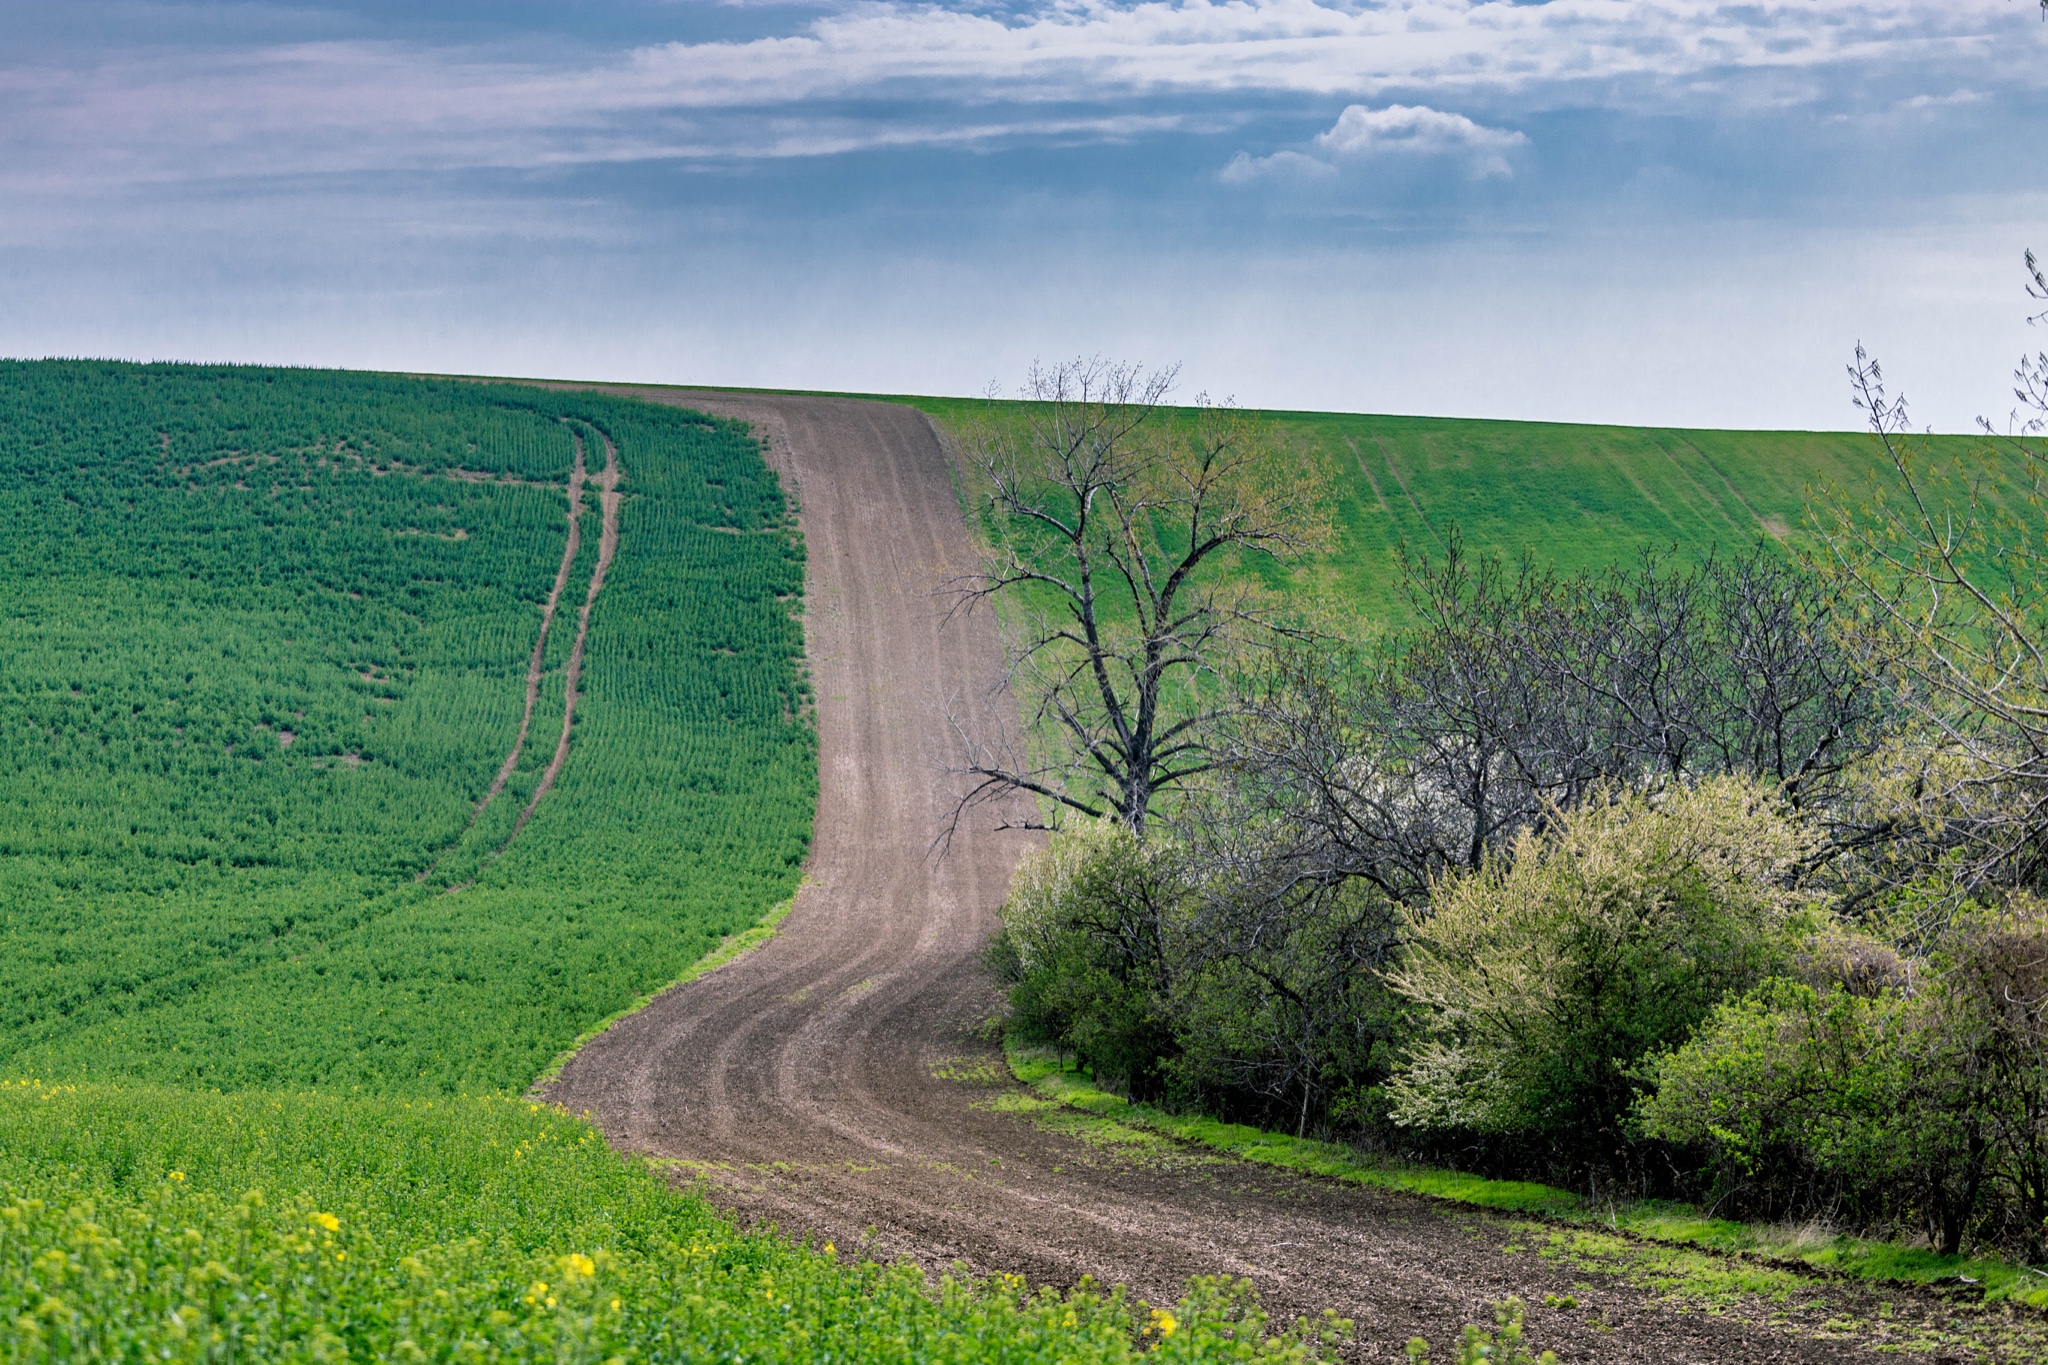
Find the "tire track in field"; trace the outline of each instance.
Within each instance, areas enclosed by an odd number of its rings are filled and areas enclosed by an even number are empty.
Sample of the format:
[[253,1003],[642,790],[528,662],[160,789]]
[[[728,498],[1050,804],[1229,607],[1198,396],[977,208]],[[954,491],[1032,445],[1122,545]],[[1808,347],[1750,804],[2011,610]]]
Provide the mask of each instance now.
[[543,660],[553,621],[580,549],[580,521],[583,488],[587,475],[584,440],[574,431],[575,455],[567,488],[567,538],[564,552],[550,591],[544,603],[540,625],[526,675],[523,714],[512,745],[489,787],[473,806],[472,812],[463,829],[449,845],[415,876],[417,883],[427,880],[445,857],[483,816],[505,788],[522,757],[545,672]]
[[[500,856],[521,833],[542,801],[552,789],[569,755],[576,707],[580,697],[580,678],[592,613],[617,549],[621,495],[616,491],[620,475],[617,446],[608,435],[599,432],[606,454],[606,465],[597,478],[601,516],[599,553],[579,615],[578,628],[565,671],[565,702],[562,726],[555,751],[530,799],[505,840],[491,856]],[[578,443],[578,469],[583,465],[581,441]]]

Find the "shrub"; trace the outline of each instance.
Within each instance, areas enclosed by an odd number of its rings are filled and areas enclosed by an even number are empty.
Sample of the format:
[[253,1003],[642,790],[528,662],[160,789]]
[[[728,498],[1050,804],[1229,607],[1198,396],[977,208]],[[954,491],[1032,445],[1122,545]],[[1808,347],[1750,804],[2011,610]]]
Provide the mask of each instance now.
[[1360,880],[1279,888],[1254,884],[1228,870],[1209,878],[1193,901],[1185,930],[1175,936],[1171,1011],[1178,1052],[1167,1068],[1176,1093],[1243,1120],[1292,1128],[1299,1137],[1323,1114],[1340,1121],[1373,1123],[1382,1117],[1384,1082],[1406,1022],[1407,1004],[1389,992],[1382,973],[1398,952],[1400,916],[1381,891]]
[[1166,852],[1141,846],[1124,826],[1103,819],[1055,835],[1046,848],[1029,856],[1020,868],[1001,915],[1003,927],[987,958],[1000,980],[1010,987],[1010,1026],[1021,1040],[1053,1046],[1064,1057],[1071,1053],[1102,1082],[1140,1098],[1156,1098],[1163,1086],[1163,1063],[1174,1047],[1163,1003],[1166,984],[1165,923],[1180,892]]
[[1613,1159],[1625,1141],[1624,1120],[1644,1087],[1643,1060],[1682,1041],[1728,992],[1749,988],[1787,960],[1791,929],[1809,902],[1789,885],[1812,843],[1770,792],[1748,779],[1720,778],[1650,796],[1616,792],[1520,837],[1505,856],[1489,858],[1475,873],[1449,875],[1434,886],[1429,912],[1409,912],[1410,944],[1390,982],[1421,1009],[1423,1035],[1390,1085],[1395,1120],[1405,1125],[1520,1135],[1574,1148],[1583,1160]]
[[2000,914],[1964,928],[1947,985],[1951,1012],[1963,1022],[1956,1031],[1977,1050],[1973,1062],[1987,1091],[1985,1109],[1992,1149],[1991,1174],[2009,1206],[2007,1215],[2028,1258],[2041,1261],[2048,1252],[2048,907],[2034,897],[2016,897]]
[[1692,1040],[1654,1063],[1655,1089],[1638,1106],[1645,1133],[1701,1149],[1723,1195],[1762,1213],[1783,1213],[1829,1205],[1865,1224],[1918,1223],[1936,1248],[1954,1255],[1972,1227],[2040,1258],[2048,1216],[2048,1051],[2042,1016],[2048,1011],[2048,927],[2036,902],[2019,898],[2000,911],[1971,916],[1923,961],[1907,963],[1880,942],[1844,933],[1823,935],[1800,957],[1798,979],[1777,979],[1718,1009]]
[[1921,1217],[1933,1243],[1952,1253],[1976,1204],[1986,1169],[1985,1125],[1973,1093],[1967,1055],[1958,1051],[1939,1011],[1928,999],[1890,990],[1865,995],[1838,984],[1824,989],[1800,981],[1777,980],[1719,1009],[1698,1036],[1656,1065],[1657,1090],[1640,1105],[1646,1134],[1705,1148],[1725,1196],[1732,1194],[1752,1212],[1793,1212],[1819,1202],[1863,1222],[1884,1221],[1890,1213]]

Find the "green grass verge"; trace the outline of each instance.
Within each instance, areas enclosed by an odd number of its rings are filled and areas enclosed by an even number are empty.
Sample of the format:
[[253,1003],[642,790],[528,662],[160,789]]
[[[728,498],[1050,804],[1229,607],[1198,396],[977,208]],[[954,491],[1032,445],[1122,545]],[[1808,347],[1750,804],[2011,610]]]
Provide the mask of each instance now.
[[[530,1098],[558,1078],[565,1067],[587,1044],[621,1021],[643,1010],[661,995],[719,969],[749,954],[770,941],[794,906],[796,893],[773,908],[757,924],[726,936],[709,952],[672,981],[636,998],[632,1003],[601,1020],[576,1038],[570,1046],[557,1055],[535,1079],[527,1091]],[[807,875],[798,888],[798,894],[809,879]]]
[[[1081,1073],[1062,1069],[1046,1050],[1006,1047],[1011,1073],[1044,1099],[1094,1116],[1103,1123],[1147,1129],[1239,1159],[1363,1185],[1397,1190],[1504,1213],[1533,1215],[1585,1229],[1584,1254],[1632,1259],[1639,1270],[1662,1265],[1665,1273],[1715,1293],[1783,1291],[1774,1262],[1871,1282],[1974,1285],[1987,1303],[2006,1301],[2048,1310],[2048,1276],[2022,1265],[1991,1257],[1940,1255],[1923,1248],[1837,1235],[1810,1228],[1749,1224],[1706,1217],[1697,1208],[1660,1201],[1598,1207],[1572,1192],[1532,1182],[1498,1180],[1373,1158],[1342,1145],[1299,1138],[1197,1116],[1177,1115],[1103,1091]],[[1675,1262],[1662,1253],[1644,1256],[1643,1242],[1715,1253],[1709,1262]]]

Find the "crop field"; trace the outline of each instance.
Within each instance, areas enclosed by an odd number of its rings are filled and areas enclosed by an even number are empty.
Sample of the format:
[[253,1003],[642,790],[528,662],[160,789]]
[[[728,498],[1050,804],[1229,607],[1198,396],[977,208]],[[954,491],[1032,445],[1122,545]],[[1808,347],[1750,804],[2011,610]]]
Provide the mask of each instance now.
[[[414,1360],[596,1362],[630,1359],[887,1362],[1158,1362],[1255,1359],[1238,1300],[1213,1291],[1163,1317],[1117,1296],[1028,1291],[1020,1282],[952,1286],[935,1296],[914,1266],[885,1267],[770,1236],[740,1234],[705,1202],[670,1188],[656,1171],[618,1161],[587,1122],[513,1098],[376,1099],[0,1082],[0,1358],[11,1360]],[[1147,1353],[1136,1344],[1165,1323],[1169,1339]],[[1279,1351],[1258,1360],[1302,1359]]]
[[[1862,487],[1878,453],[1866,433],[1684,430],[1310,412],[1265,413],[1278,438],[1278,458],[1319,460],[1330,475],[1335,541],[1326,551],[1280,568],[1260,560],[1259,577],[1296,600],[1330,604],[1369,623],[1397,623],[1406,617],[1399,589],[1401,550],[1438,556],[1454,532],[1473,550],[1523,554],[1567,572],[1625,561],[1645,551],[1698,555],[1745,550],[1761,542],[1797,547],[1812,540],[1804,519],[1811,495],[1834,487],[1853,494]],[[990,422],[1015,421],[1020,404],[907,396],[957,439]],[[1947,437],[1937,444],[1961,445],[1970,438]]]
[[[587,1120],[520,1097],[562,1049],[790,899],[810,848],[820,755],[802,649],[805,549],[778,483],[743,425],[620,397],[490,383],[251,368],[0,362],[0,660],[0,1247],[0,1355],[23,1360],[123,1358],[1059,1360],[1320,1359],[1318,1324],[1260,1346],[1267,1323],[1239,1286],[1195,1281],[1170,1312],[1092,1289],[1032,1292],[1018,1279],[931,1285],[924,1272],[736,1227],[673,1177],[706,1164],[621,1161]],[[1672,433],[1300,414],[1279,416],[1283,460],[1315,455],[1331,467],[1337,537],[1319,556],[1259,575],[1286,596],[1398,621],[1397,555],[1449,538],[1576,567],[1650,548],[1792,543],[1809,484],[1854,481],[1870,452],[1858,436]],[[873,474],[887,489],[917,471],[955,528],[940,452],[909,417],[928,459],[882,447]],[[875,937],[854,915],[919,913],[891,891],[801,919],[810,932]],[[928,878],[928,829],[897,811],[879,867]],[[892,547],[839,530],[842,541],[900,589]],[[882,591],[865,630],[929,612]],[[979,404],[916,400],[957,431]],[[811,476],[845,456],[844,441],[811,441]],[[884,704],[841,679],[827,699]],[[870,772],[900,758],[884,744],[860,757]],[[657,1088],[672,1107],[695,1079]]]
[[[10,967],[0,994],[0,1066],[15,1075],[244,1087],[358,1088],[384,1094],[517,1091],[588,1024],[677,975],[721,936],[750,924],[793,891],[807,846],[816,768],[800,662],[802,550],[777,484],[741,428],[622,400],[357,375],[41,362],[0,367],[0,511],[9,590],[0,618],[0,950]],[[602,542],[598,476],[610,442],[622,468],[617,559],[592,604],[569,760],[516,839],[511,839],[561,741],[567,664]],[[515,746],[544,605],[564,565],[569,485],[582,463],[581,533],[541,655],[528,734],[493,800],[479,807]]]
[[[0,520],[8,588],[0,619],[0,1357],[10,1360],[423,1360],[594,1362],[639,1359],[1126,1361],[1178,1324],[1118,1295],[1031,1291],[1019,1280],[931,1289],[923,1274],[736,1227],[657,1166],[619,1159],[588,1120],[518,1097],[560,1049],[788,900],[800,879],[817,794],[817,741],[802,655],[803,547],[777,481],[742,425],[610,397],[354,374],[45,362],[0,365]],[[1240,1292],[1217,1286],[1182,1305],[1187,1329],[1155,1360],[1236,1358],[1253,1349]]]

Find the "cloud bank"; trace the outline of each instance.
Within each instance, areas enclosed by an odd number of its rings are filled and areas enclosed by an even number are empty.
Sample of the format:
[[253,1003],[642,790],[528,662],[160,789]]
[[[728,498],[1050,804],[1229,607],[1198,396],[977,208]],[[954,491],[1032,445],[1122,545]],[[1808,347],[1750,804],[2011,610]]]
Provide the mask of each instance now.
[[781,158],[910,145],[975,145],[1037,137],[1113,139],[1277,97],[1344,100],[1349,107],[1316,150],[1326,160],[1403,145],[1436,156],[1451,148],[1494,175],[1513,146],[1439,108],[1478,101],[1698,110],[1851,100],[1883,76],[1895,99],[1953,100],[1989,86],[2040,90],[2048,78],[2032,45],[2009,42],[2016,12],[2009,0],[1560,0],[1534,6],[1499,0],[1049,0],[999,12],[877,0],[747,40],[652,43],[610,52],[579,49],[554,61],[481,48],[388,40],[262,42],[224,50],[106,52],[86,61],[0,60],[0,119],[8,128],[7,181],[141,181],[231,175],[468,167],[537,167],[669,158]]

